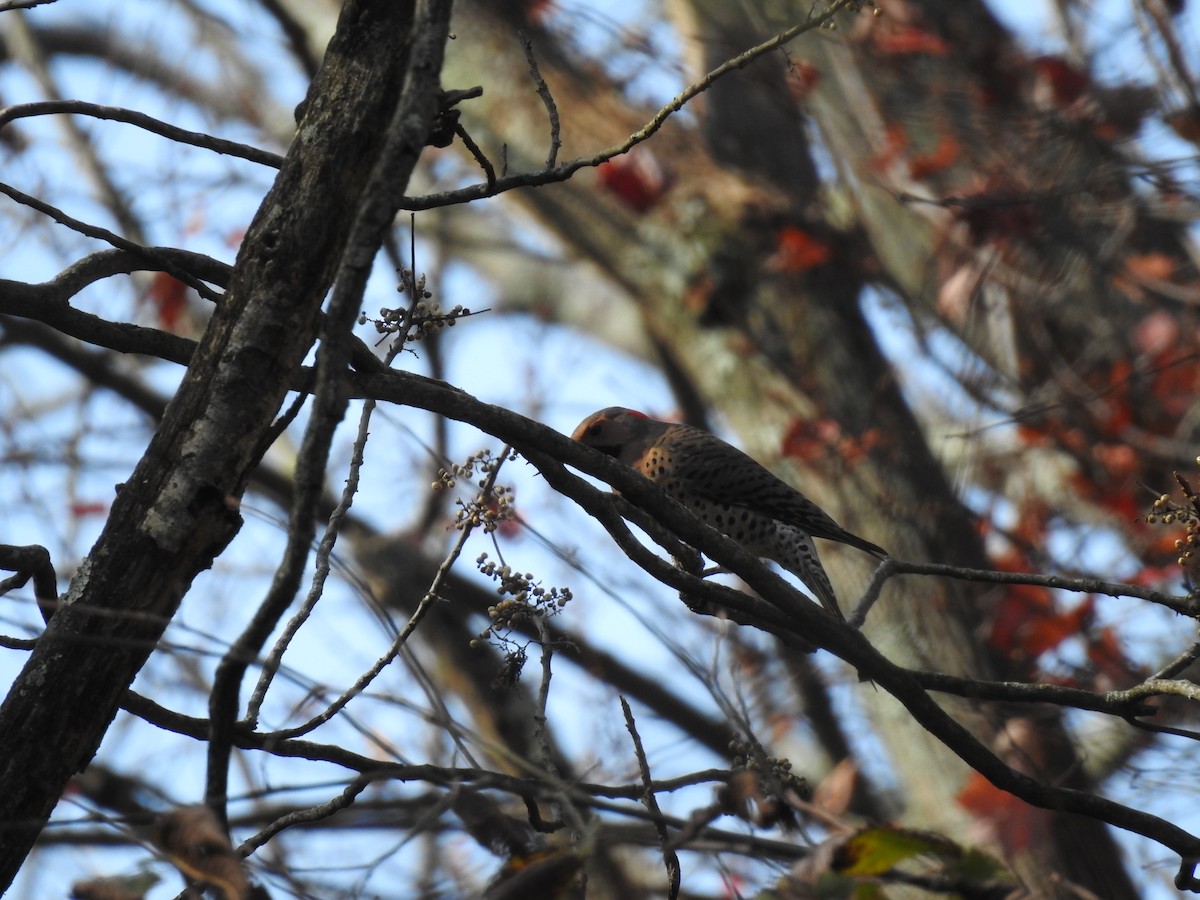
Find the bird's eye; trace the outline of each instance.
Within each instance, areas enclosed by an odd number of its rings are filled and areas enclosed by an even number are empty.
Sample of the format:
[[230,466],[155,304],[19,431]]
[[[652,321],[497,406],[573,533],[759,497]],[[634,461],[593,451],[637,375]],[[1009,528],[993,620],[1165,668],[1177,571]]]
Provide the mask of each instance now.
[[601,430],[601,423],[595,423],[588,429],[587,434],[590,436],[595,436],[599,434]]

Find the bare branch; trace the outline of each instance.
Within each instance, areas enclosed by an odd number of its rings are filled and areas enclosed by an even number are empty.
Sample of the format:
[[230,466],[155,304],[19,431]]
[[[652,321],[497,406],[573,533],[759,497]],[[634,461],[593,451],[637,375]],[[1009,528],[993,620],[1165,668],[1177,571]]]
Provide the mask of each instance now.
[[30,9],[38,6],[56,2],[56,0],[4,0],[4,2],[0,2],[0,12],[4,12],[13,10]]
[[557,106],[549,89],[539,70],[533,48],[532,41],[522,36],[527,63],[538,94],[546,109],[550,125],[550,144],[545,169],[550,170],[554,168],[561,145],[561,126]]
[[126,252],[137,254],[154,263],[153,268],[167,272],[194,289],[203,297],[215,303],[219,301],[219,296],[198,279],[174,263],[168,255],[158,255],[153,248],[145,247],[98,226],[94,226],[72,217],[55,207],[4,183],[0,183],[0,192],[16,201],[48,216],[60,224],[84,236],[100,240]]
[[672,900],[678,897],[681,884],[681,868],[679,858],[673,847],[652,787],[652,780],[649,765],[631,709],[625,698],[621,696],[620,701],[627,728],[632,739],[644,789],[642,798],[647,809],[654,818],[654,825],[659,837],[663,859],[667,871],[668,883],[667,897]]
[[[788,610],[788,616],[773,615],[771,632],[784,639],[798,634],[837,655],[896,697],[919,723],[991,783],[1034,806],[1078,813],[1151,838],[1178,853],[1183,859],[1200,858],[1200,839],[1168,821],[1084,791],[1045,784],[1007,765],[940,707],[912,675],[889,662],[853,630],[821,612],[813,603],[800,599],[793,589],[742,548],[662,496],[652,482],[617,461],[579,445],[551,429],[506,410],[480,402],[463,392],[400,372],[355,378],[355,389],[369,396],[432,410],[473,425],[513,445],[536,466],[551,486],[580,503],[590,512],[598,508],[595,489],[566,472],[559,459],[610,483],[628,500],[654,513],[655,517],[710,558],[737,573],[755,591],[778,610]],[[744,601],[728,596],[740,593],[684,574],[664,564],[661,580],[686,589],[716,605],[743,606]]]
[[277,169],[282,165],[283,159],[281,155],[244,144],[219,138],[211,135],[187,130],[134,110],[74,100],[53,100],[14,105],[0,109],[0,130],[13,121],[23,118],[59,114],[83,115],[98,119],[115,121],[130,124],[173,141],[194,146],[220,154],[232,156]]
[[1180,614],[1193,618],[1200,617],[1200,597],[1178,597],[1132,584],[1109,582],[1092,578],[1069,578],[1064,576],[992,571],[937,564],[888,559],[878,566],[860,603],[848,620],[855,628],[861,627],[870,609],[878,599],[884,583],[892,576],[906,574],[939,576],[974,582],[1039,586],[1082,593],[1101,594],[1114,597],[1130,597],[1146,600],[1166,607]]
[[624,154],[659,131],[669,118],[722,77],[806,33],[819,27],[852,4],[855,0],[836,0],[825,11],[781,32],[725,62],[685,89],[664,106],[641,128],[624,141],[588,157],[581,157],[556,167],[550,167],[538,172],[506,176],[480,185],[436,194],[406,198],[401,208],[414,211],[464,203],[500,194],[520,187],[537,186],[566,181],[582,168],[594,168],[611,159]]

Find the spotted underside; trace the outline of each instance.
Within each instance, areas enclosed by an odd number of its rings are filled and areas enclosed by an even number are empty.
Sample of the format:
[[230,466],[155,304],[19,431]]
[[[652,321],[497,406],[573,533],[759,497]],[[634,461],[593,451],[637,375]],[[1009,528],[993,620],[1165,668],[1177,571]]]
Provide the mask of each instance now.
[[[691,446],[708,442],[696,439],[694,433],[718,441],[706,432],[688,428],[681,443],[652,445],[637,468],[704,522],[736,541],[753,554],[776,562],[801,580],[832,615],[843,618],[835,593],[821,564],[809,532],[758,510],[753,506],[769,484],[764,485],[762,475],[745,471],[735,456],[719,452],[717,462],[729,464],[704,468],[696,473],[689,460],[693,449],[710,452],[711,448]],[[829,536],[843,530],[811,502],[810,505],[826,521],[816,523]],[[788,491],[793,490],[756,463],[756,468]],[[748,456],[720,441],[722,446],[747,460]],[[670,442],[672,429],[667,429],[662,439]],[[727,497],[742,499],[742,504],[726,502]],[[807,511],[791,510],[793,516]]]

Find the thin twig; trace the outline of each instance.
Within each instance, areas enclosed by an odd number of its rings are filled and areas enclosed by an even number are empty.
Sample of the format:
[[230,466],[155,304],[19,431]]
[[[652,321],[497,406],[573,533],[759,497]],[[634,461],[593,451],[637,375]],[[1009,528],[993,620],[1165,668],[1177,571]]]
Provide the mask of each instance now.
[[1155,680],[1170,679],[1188,667],[1198,659],[1200,659],[1200,642],[1197,642],[1181,654],[1177,658],[1161,668],[1147,679],[1147,681]]
[[25,9],[30,9],[38,6],[56,2],[56,0],[4,0],[4,2],[0,2],[0,12]]
[[81,115],[129,124],[172,141],[243,159],[275,169],[281,168],[284,156],[248,145],[184,129],[134,110],[76,100],[52,100],[13,105],[0,109],[0,129],[20,118],[60,114]]
[[265,660],[257,682],[248,704],[245,720],[249,727],[256,728],[261,708],[270,684],[282,661],[283,654],[300,628],[309,618],[324,590],[331,569],[330,560],[337,536],[357,493],[364,457],[371,412],[376,405],[367,401],[359,418],[359,428],[353,446],[345,484],[339,502],[328,518],[325,530],[315,553],[315,569],[307,596],[287,624]]
[[620,701],[627,729],[632,738],[643,786],[642,800],[650,814],[659,838],[668,879],[668,900],[676,900],[679,894],[681,882],[681,869],[678,856],[671,844],[671,839],[653,790],[650,768],[630,706],[624,696],[620,696]]
[[550,747],[547,726],[547,716],[546,712],[552,675],[552,661],[554,646],[544,616],[538,615],[537,620],[538,633],[541,646],[541,676],[534,715],[534,736],[542,756],[542,762],[546,769],[559,774]]
[[534,172],[502,177],[492,182],[455,190],[405,199],[402,209],[417,210],[448,206],[496,195],[519,187],[536,186],[565,181],[582,168],[594,168],[611,159],[627,152],[659,131],[669,118],[722,77],[806,33],[817,28],[851,4],[855,0],[837,0],[822,13],[780,33],[728,60],[685,89],[659,110],[646,124],[623,141],[588,157],[581,157],[556,167]]
[[94,226],[72,217],[56,207],[4,183],[0,183],[0,193],[51,218],[60,224],[87,237],[106,242],[112,246],[154,261],[156,267],[196,290],[204,298],[217,304],[221,297],[205,284],[174,264],[169,259],[150,248],[129,240],[98,226]]
[[[328,721],[364,690],[398,655],[432,604],[440,599],[439,593],[474,529],[469,521],[465,521],[455,543],[440,565],[429,588],[405,626],[395,638],[387,652],[357,679],[355,683],[319,714],[299,726],[274,732],[273,735],[282,738],[293,738],[308,733]],[[484,496],[493,489],[502,464],[512,448],[505,446],[493,471],[489,472],[480,493]]]
[[330,817],[352,805],[355,799],[376,779],[365,773],[353,779],[339,795],[325,803],[290,812],[280,817],[238,846],[237,853],[245,858],[276,835],[286,829],[297,825],[317,822]]
[[531,77],[534,81],[537,92],[545,107],[548,115],[550,126],[550,146],[545,167],[547,171],[554,168],[561,145],[561,124],[556,104],[550,91],[538,67],[531,40],[522,35],[525,54]]
[[973,569],[941,564],[911,562],[889,558],[880,564],[873,575],[866,591],[848,621],[854,628],[860,628],[872,606],[877,602],[884,583],[894,575],[932,575],[972,582],[1036,586],[1082,593],[1101,594],[1114,597],[1132,597],[1162,605],[1182,615],[1194,618],[1200,617],[1200,600],[1190,597],[1179,597],[1131,584],[1105,581],[1093,578],[1071,578],[1062,576]]
[[493,187],[496,183],[496,174],[495,169],[486,155],[461,124],[457,122],[453,130],[483,170],[486,178],[487,187]]

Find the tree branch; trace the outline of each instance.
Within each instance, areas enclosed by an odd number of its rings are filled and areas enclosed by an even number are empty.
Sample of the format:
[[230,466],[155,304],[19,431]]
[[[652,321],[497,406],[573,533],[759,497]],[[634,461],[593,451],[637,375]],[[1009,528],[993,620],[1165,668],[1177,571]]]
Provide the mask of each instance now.
[[[565,474],[561,461],[612,484],[630,502],[646,510],[702,553],[734,572],[776,610],[787,612],[787,618],[774,617],[772,632],[783,639],[799,637],[831,652],[894,695],[922,726],[997,787],[1037,807],[1085,815],[1150,838],[1177,852],[1184,861],[1200,857],[1200,839],[1163,819],[1086,792],[1044,784],[1007,765],[932,700],[916,677],[882,657],[860,634],[823,613],[816,605],[799,597],[794,590],[749,553],[663,496],[652,482],[617,461],[575,443],[555,431],[512,412],[479,401],[464,392],[405,373],[355,377],[354,386],[360,394],[432,411],[471,424],[513,446],[536,466],[549,484],[586,507],[596,507],[593,488]],[[729,604],[731,590],[682,573],[664,564],[670,575],[661,579],[719,606]]]

